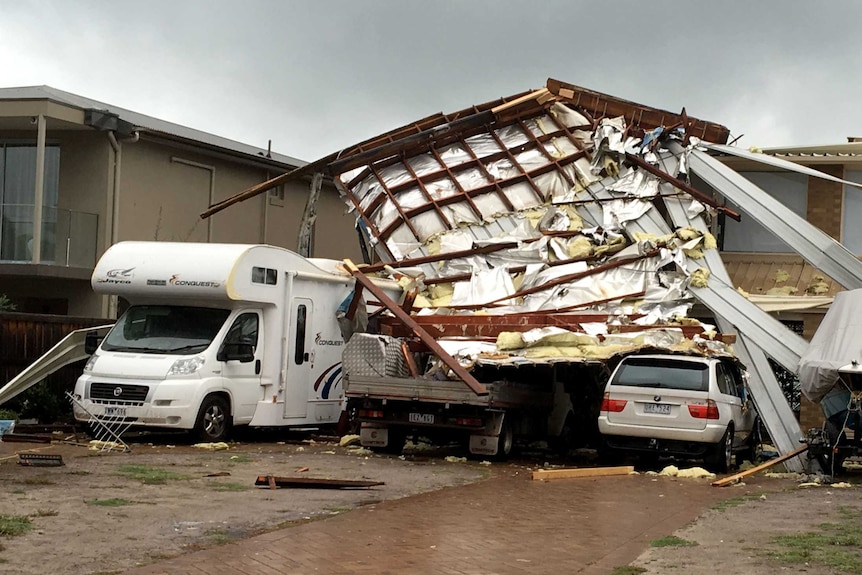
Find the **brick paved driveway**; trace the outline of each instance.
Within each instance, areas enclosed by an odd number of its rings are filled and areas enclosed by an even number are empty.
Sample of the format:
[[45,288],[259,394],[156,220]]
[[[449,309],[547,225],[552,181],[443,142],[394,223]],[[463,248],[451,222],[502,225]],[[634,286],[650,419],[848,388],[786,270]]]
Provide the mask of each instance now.
[[129,571],[125,575],[194,575],[357,574],[451,574],[466,575],[564,573],[609,574],[615,566],[628,564],[649,546],[649,541],[667,535],[696,518],[702,511],[719,500],[740,495],[752,487],[721,489],[710,487],[707,481],[631,476],[532,482],[527,471],[514,467],[500,467],[495,476],[482,482],[360,508],[338,516],[280,530]]

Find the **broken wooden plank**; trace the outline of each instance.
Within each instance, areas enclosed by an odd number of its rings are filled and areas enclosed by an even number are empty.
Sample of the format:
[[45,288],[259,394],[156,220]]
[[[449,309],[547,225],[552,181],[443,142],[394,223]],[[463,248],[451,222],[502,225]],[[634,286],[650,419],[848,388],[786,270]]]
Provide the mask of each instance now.
[[51,443],[53,439],[51,435],[22,434],[20,433],[5,433],[0,436],[0,440],[4,443]]
[[485,385],[476,380],[459,362],[442,348],[427,330],[421,326],[395,302],[390,298],[375,284],[349,259],[345,259],[344,263],[347,270],[370,292],[397,318],[412,330],[413,332],[447,367],[477,395],[483,396],[489,393]]
[[268,475],[266,476],[258,476],[255,482],[255,486],[268,486],[272,489],[278,487],[301,488],[334,489],[360,489],[377,486],[384,485],[384,482],[376,481],[348,480],[316,478],[280,477]]
[[540,469],[532,472],[532,480],[543,480],[577,478],[609,476],[631,474],[634,470],[634,466],[617,466],[614,467],[576,468],[554,469]]
[[768,461],[762,464],[719,480],[713,482],[712,486],[722,487],[733,483],[745,477],[756,473],[799,455],[803,453],[809,448],[807,444],[795,450]]

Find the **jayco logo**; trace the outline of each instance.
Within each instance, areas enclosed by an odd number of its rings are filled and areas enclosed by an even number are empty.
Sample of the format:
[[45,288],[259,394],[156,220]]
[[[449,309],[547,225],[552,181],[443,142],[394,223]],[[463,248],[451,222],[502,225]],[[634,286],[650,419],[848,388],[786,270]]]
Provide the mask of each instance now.
[[98,279],[96,283],[121,284],[132,284],[131,280],[134,276],[133,271],[136,268],[123,269],[113,269],[106,272],[106,277],[102,279]]
[[344,341],[338,340],[322,339],[322,333],[318,332],[314,340],[316,345],[325,346],[342,346]]

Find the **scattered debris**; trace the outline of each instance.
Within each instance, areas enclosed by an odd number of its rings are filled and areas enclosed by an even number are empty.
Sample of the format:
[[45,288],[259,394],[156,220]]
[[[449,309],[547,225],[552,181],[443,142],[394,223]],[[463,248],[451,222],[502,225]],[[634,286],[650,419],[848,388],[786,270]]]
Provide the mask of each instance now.
[[342,447],[346,447],[360,442],[360,436],[353,434],[342,436],[338,444]]
[[212,451],[216,451],[225,450],[229,449],[229,445],[224,442],[217,442],[215,443],[201,443],[193,444],[192,447],[195,448]]
[[715,478],[715,474],[708,471],[701,467],[696,467],[680,469],[673,465],[668,465],[658,474],[661,476],[685,478],[706,478],[710,479]]
[[539,469],[532,472],[532,480],[543,480],[594,477],[620,475],[627,475],[634,471],[634,466],[619,466],[617,467],[577,468],[551,469]]
[[838,482],[830,485],[830,487],[837,488],[852,488],[856,487],[856,486],[850,483],[846,482]]
[[106,451],[119,450],[124,451],[128,450],[128,446],[120,442],[96,440],[91,440],[88,445],[90,451]]
[[356,447],[351,447],[348,452],[348,453],[352,455],[363,456],[369,456],[374,454],[373,450],[363,447],[360,446]]
[[468,458],[464,457],[450,456],[446,456],[444,461],[451,463],[455,463],[466,462]]
[[0,437],[0,441],[7,443],[35,443],[48,444],[52,442],[53,438],[49,435],[22,434],[20,433],[3,433]]
[[297,473],[301,473],[309,471],[309,467],[302,467],[296,470]]
[[258,476],[255,482],[255,486],[267,486],[273,489],[277,487],[302,488],[333,489],[362,489],[386,484],[384,482],[374,481],[350,480],[315,478],[302,478],[280,477],[268,475],[269,476]]
[[722,487],[735,482],[742,478],[747,476],[769,468],[777,464],[790,459],[803,453],[808,450],[808,445],[806,444],[788,453],[747,470],[727,477],[712,483],[713,486]]
[[18,464],[24,466],[52,467],[65,465],[61,455],[32,453],[20,453]]

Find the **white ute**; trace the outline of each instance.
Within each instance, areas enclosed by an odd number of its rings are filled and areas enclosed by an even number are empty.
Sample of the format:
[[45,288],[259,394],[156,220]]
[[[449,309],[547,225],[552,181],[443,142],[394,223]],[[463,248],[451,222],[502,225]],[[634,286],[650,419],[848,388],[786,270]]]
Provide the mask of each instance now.
[[[342,412],[341,355],[344,344],[335,312],[352,292],[355,280],[329,260],[310,260],[288,250],[271,246],[153,242],[120,242],[105,252],[93,272],[92,287],[99,293],[120,296],[131,304],[91,357],[75,387],[75,419],[122,417],[134,426],[194,431],[204,441],[222,441],[234,426],[318,426],[337,423]],[[402,292],[394,282],[380,282],[395,298]]]

